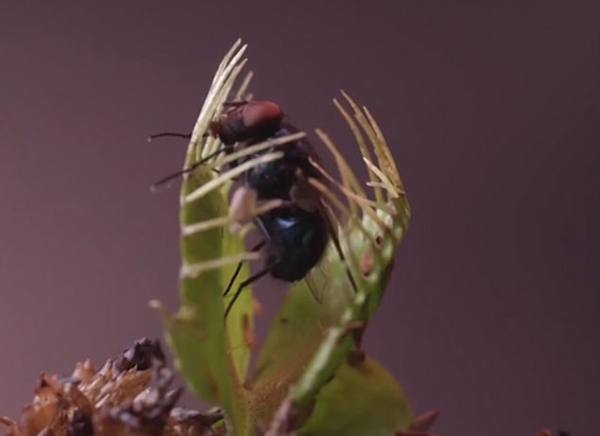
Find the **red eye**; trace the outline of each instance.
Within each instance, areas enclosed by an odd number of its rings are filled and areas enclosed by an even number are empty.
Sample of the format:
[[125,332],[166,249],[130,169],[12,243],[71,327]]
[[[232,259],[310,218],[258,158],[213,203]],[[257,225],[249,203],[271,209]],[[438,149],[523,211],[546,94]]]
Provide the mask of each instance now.
[[252,101],[241,107],[244,126],[250,128],[259,127],[264,124],[270,126],[279,124],[284,116],[280,106],[275,103],[268,101]]
[[275,133],[280,127],[284,115],[282,110],[278,104],[268,101],[251,101],[247,102],[239,102],[227,103],[228,106],[220,116],[218,121],[211,122],[209,126],[209,133],[214,136],[218,136],[224,144],[231,145],[236,142],[256,138],[266,139]]

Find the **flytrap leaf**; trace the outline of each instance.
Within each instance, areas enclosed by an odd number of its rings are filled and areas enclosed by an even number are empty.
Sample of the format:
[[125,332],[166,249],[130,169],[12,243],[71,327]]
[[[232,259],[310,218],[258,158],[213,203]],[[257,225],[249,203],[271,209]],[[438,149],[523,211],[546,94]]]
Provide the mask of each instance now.
[[378,363],[367,357],[358,365],[351,365],[345,362],[339,367],[333,380],[320,391],[317,404],[308,420],[301,429],[301,434],[307,436],[324,436],[333,435],[356,436],[391,436],[396,430],[408,428],[411,423],[411,414],[402,389],[392,376]]
[[[364,329],[378,307],[387,284],[396,248],[407,228],[410,212],[402,183],[383,135],[366,108],[361,108],[344,93],[345,107],[334,101],[354,135],[370,177],[366,187],[359,182],[337,148],[325,133],[316,131],[324,146],[334,157],[339,171],[339,181],[324,170],[317,161],[310,163],[323,177],[307,179],[310,189],[318,191],[322,199],[318,207],[329,223],[333,237],[320,263],[303,279],[291,287],[283,307],[273,322],[266,341],[251,372],[247,378],[251,353],[254,348],[254,303],[249,289],[244,290],[224,322],[225,310],[230,301],[223,293],[240,262],[258,259],[257,253],[244,251],[243,236],[247,227],[236,233],[230,231],[231,226],[282,205],[280,200],[257,204],[251,200],[228,195],[232,180],[250,169],[283,158],[283,152],[273,148],[303,138],[303,132],[245,147],[232,153],[222,153],[224,144],[208,133],[211,121],[218,118],[226,102],[250,98],[246,93],[249,77],[233,96],[231,89],[245,62],[242,56],[245,49],[238,40],[219,67],[194,128],[186,154],[184,169],[198,167],[184,174],[180,200],[182,266],[180,276],[181,309],[175,314],[169,314],[158,302],[152,302],[162,313],[168,341],[175,355],[177,366],[195,394],[223,408],[231,434],[253,434],[257,428],[266,428],[281,404],[287,407],[283,419],[272,423],[283,422],[285,429],[299,429],[306,434],[326,434],[327,429],[342,428],[347,424],[327,422],[329,415],[341,416],[349,412],[345,406],[337,404],[348,392],[361,393],[365,405],[376,400],[387,416],[374,429],[391,432],[404,428],[409,412],[401,389],[383,368],[365,356],[360,346]],[[232,286],[233,290],[248,277],[249,270],[245,262]],[[250,157],[231,168],[227,164],[244,156]]]
[[[246,414],[243,405],[242,382],[249,363],[251,347],[244,339],[253,327],[253,304],[250,289],[241,296],[225,325],[223,291],[238,262],[256,257],[254,253],[244,253],[242,241],[223,227],[229,222],[227,196],[231,177],[217,176],[214,170],[216,164],[211,161],[199,166],[196,171],[184,175],[180,199],[181,207],[180,216],[182,264],[180,275],[180,290],[182,305],[176,314],[171,315],[157,302],[152,303],[162,311],[167,340],[175,355],[176,364],[193,392],[200,397],[222,407],[233,427],[243,427]],[[211,120],[218,116],[236,78],[245,62],[242,57],[246,47],[238,41],[224,58],[216,73],[207,97],[196,122],[186,154],[184,169],[189,168],[222,146],[219,141],[205,135]],[[241,276],[247,274],[247,267],[243,267]]]

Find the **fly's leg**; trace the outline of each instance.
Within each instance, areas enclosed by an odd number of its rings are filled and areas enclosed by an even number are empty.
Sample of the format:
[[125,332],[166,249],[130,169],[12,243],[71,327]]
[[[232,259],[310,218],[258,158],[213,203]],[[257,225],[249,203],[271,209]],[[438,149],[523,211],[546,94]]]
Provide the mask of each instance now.
[[[239,273],[244,262],[240,262],[237,266],[235,271],[222,297],[226,297],[230,291],[233,286],[233,284]],[[251,249],[250,251],[253,252],[259,251],[266,243],[265,239]]]
[[251,276],[245,280],[239,285],[237,290],[232,299],[229,303],[225,311],[225,319],[226,319],[235,302],[241,293],[243,289],[272,271],[272,269],[276,266],[276,262],[255,274]]

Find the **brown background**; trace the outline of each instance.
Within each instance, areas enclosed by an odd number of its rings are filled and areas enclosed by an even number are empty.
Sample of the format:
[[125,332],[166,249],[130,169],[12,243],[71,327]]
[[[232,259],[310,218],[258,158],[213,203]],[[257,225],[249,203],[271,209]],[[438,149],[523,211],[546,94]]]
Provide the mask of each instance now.
[[[399,253],[389,293],[366,338],[367,348],[401,380],[416,411],[439,407],[444,411],[436,432],[448,435],[531,435],[542,425],[570,430],[575,435],[598,435],[600,320],[599,230],[599,3],[566,2],[560,7],[546,1],[491,5],[480,2],[261,2],[253,7],[206,1],[146,2],[101,2],[104,6],[79,6],[77,2],[2,3],[0,11],[0,411],[14,416],[29,398],[40,371],[68,373],[76,360],[89,357],[99,364],[139,336],[160,336],[159,317],[145,305],[150,298],[159,298],[175,308],[178,264],[177,189],[151,196],[147,185],[181,165],[184,144],[173,140],[147,145],[145,135],[165,129],[187,131],[192,126],[218,61],[238,35],[250,44],[249,57],[257,76],[253,88],[258,96],[279,101],[298,125],[308,129],[321,125],[343,144],[349,137],[330,100],[344,87],[372,110],[392,145],[413,203],[413,222]],[[278,286],[259,295],[269,306],[282,299]]]

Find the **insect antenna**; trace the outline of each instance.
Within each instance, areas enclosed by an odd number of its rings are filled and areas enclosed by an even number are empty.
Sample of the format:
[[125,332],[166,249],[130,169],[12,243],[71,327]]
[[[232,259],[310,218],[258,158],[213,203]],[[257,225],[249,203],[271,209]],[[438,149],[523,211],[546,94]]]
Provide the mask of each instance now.
[[248,100],[237,100],[235,101],[226,101],[222,103],[222,106],[226,108],[237,107],[242,106],[248,103]]
[[150,135],[147,139],[148,142],[151,142],[155,139],[165,137],[174,137],[186,139],[191,139],[191,133],[187,134],[186,133],[170,132],[161,132],[161,133]]
[[[154,193],[158,191],[160,187],[175,179],[176,179],[192,172],[200,166],[202,165],[225,150],[225,147],[223,147],[218,149],[214,152],[207,156],[203,159],[195,163],[187,168],[180,170],[169,175],[164,177],[151,185],[150,189]],[[218,171],[214,169],[212,171]]]

